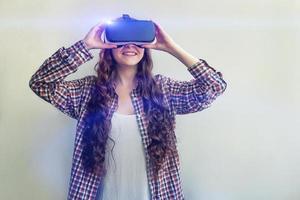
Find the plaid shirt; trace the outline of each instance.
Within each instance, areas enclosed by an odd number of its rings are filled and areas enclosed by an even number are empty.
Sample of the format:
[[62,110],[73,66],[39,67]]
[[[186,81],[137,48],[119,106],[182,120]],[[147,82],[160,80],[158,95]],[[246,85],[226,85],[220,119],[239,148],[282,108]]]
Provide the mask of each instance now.
[[[67,115],[77,120],[77,124],[72,163],[71,175],[69,185],[68,199],[85,200],[89,199],[93,200],[97,198],[97,192],[102,178],[92,173],[87,173],[83,168],[81,157],[82,149],[83,119],[86,112],[86,107],[88,102],[91,97],[91,87],[96,80],[96,76],[87,76],[80,79],[69,81],[63,80],[69,75],[77,71],[79,66],[93,58],[92,54],[88,50],[81,39],[68,48],[63,47],[57,50],[52,56],[45,60],[41,66],[32,76],[29,82],[30,88],[40,97],[54,106]],[[222,74],[211,67],[204,60],[200,59],[198,63],[192,66],[187,68],[194,78],[189,81],[177,81],[160,74],[154,76],[156,82],[160,85],[167,100],[168,105],[173,114],[186,114],[200,111],[208,107],[216,97],[223,93],[226,87],[226,83],[222,78]],[[147,134],[147,120],[144,115],[142,99],[137,90],[133,89],[134,90],[130,93],[136,115],[136,117],[145,151],[148,182],[151,194],[151,200],[182,200],[184,197],[180,176],[180,168],[178,151],[167,157],[163,169],[159,171],[158,178],[154,179],[152,168],[149,161],[149,155],[146,148],[149,144],[150,140]],[[116,94],[111,102],[109,117],[111,118],[114,111],[116,111],[118,98]]]

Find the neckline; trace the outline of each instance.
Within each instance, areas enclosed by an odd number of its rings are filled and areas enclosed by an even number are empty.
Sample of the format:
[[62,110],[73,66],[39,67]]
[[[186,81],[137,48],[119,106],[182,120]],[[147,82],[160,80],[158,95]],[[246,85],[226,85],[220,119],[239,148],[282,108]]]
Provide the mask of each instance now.
[[127,117],[135,116],[137,114],[125,114],[119,113],[115,111],[113,114],[115,115]]

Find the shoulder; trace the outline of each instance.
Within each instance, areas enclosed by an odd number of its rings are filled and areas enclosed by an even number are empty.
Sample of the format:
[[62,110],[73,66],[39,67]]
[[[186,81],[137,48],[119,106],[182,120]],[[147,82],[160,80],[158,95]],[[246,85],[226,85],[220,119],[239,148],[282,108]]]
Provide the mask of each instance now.
[[156,83],[159,84],[163,84],[161,85],[166,84],[167,81],[171,79],[170,78],[164,75],[160,74],[156,74],[153,76]]
[[97,78],[97,76],[93,75],[89,75],[85,77],[84,77],[87,84],[94,84],[96,82]]
[[174,81],[173,79],[167,76],[161,74],[157,74],[153,76],[154,78],[154,80],[156,83],[163,91],[168,93],[170,89],[170,87],[169,87],[171,82]]
[[180,81],[170,77],[160,74],[155,74],[157,75],[154,75],[155,82],[163,87],[168,88],[168,87],[179,86],[179,85],[187,83],[187,81]]
[[87,75],[89,76],[85,76],[83,79],[84,83],[84,87],[88,90],[91,90],[96,85],[97,77],[98,76],[92,75]]

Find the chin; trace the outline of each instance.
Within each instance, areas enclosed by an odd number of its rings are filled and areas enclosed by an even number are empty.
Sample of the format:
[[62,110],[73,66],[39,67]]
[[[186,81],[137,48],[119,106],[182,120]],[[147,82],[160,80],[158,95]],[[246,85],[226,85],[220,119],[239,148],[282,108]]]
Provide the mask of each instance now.
[[125,63],[120,65],[131,67],[131,66],[134,67],[132,66],[137,66],[139,64],[137,63]]
[[141,61],[140,60],[136,60],[128,61],[130,60],[127,61],[119,62],[120,65],[133,66],[139,65],[137,64]]

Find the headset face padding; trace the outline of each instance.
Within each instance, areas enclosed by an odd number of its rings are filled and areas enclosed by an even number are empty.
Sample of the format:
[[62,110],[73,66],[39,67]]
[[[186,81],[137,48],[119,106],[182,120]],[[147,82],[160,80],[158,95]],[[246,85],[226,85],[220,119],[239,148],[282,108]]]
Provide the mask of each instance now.
[[116,44],[118,45],[131,43],[136,44],[147,44],[155,42],[155,27],[153,22],[149,20],[138,20],[130,18],[128,15],[122,15],[124,16],[120,19],[116,20],[106,25],[104,32],[104,42],[109,43]]

